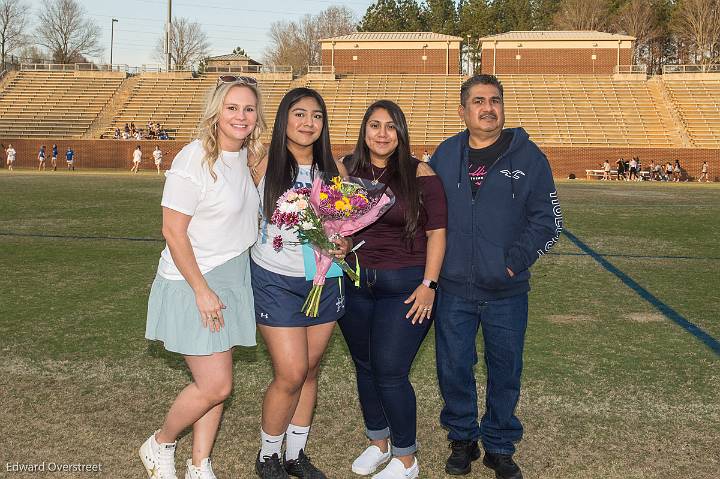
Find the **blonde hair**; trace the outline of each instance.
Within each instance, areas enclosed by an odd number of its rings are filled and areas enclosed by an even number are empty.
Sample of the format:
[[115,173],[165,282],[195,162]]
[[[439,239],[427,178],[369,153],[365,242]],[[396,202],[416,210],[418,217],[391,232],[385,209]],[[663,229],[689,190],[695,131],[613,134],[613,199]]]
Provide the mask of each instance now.
[[[223,106],[225,98],[232,87],[239,86],[246,88],[253,92],[257,100],[256,110],[257,114],[257,122],[251,133],[244,140],[241,148],[247,148],[254,157],[255,162],[259,163],[265,155],[266,150],[260,139],[261,136],[266,129],[266,125],[260,92],[257,86],[239,81],[234,82],[222,83],[209,92],[206,100],[204,110],[198,128],[197,135],[205,151],[205,156],[203,161],[207,163],[212,177],[217,180],[213,167],[220,154],[220,148],[218,142],[217,125]],[[257,166],[248,164],[251,170]]]

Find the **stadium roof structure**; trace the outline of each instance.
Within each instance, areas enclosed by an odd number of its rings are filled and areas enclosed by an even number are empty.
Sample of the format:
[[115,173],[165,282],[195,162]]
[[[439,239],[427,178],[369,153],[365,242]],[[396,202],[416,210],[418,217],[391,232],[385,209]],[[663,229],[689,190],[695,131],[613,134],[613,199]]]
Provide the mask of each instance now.
[[258,65],[258,62],[250,58],[245,55],[239,54],[225,54],[227,55],[222,55],[210,57],[209,56],[208,60],[221,61],[247,61]]
[[479,38],[479,42],[506,41],[540,41],[544,40],[551,41],[599,41],[616,40],[633,41],[637,39],[631,36],[597,31],[562,31],[512,31],[500,34]]
[[463,38],[454,36],[431,32],[357,32],[352,34],[329,38],[321,39],[320,42],[347,42],[370,41],[376,42],[380,41],[389,42],[398,41],[403,42],[414,41],[449,41],[454,42],[459,41],[463,41]]

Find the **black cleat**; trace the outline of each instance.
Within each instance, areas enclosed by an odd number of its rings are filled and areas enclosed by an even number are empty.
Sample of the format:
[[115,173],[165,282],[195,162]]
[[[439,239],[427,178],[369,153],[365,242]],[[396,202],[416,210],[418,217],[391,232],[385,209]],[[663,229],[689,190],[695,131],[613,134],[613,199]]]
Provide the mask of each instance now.
[[292,476],[304,479],[327,479],[324,473],[315,467],[311,462],[309,457],[305,455],[304,451],[301,449],[299,453],[298,459],[292,460],[287,460],[283,456],[284,468],[287,473]]
[[486,452],[482,463],[487,467],[495,471],[495,475],[496,479],[523,479],[522,473],[520,467],[516,464],[512,458],[512,455],[496,454]]
[[262,479],[289,479],[288,475],[283,467],[277,454],[273,454],[272,456],[264,456],[264,462],[260,462],[260,452],[258,452],[255,469],[258,476]]
[[471,472],[471,463],[479,458],[481,454],[478,445],[478,441],[451,441],[450,446],[452,451],[450,456],[447,460],[445,468],[445,472],[451,475],[465,475]]

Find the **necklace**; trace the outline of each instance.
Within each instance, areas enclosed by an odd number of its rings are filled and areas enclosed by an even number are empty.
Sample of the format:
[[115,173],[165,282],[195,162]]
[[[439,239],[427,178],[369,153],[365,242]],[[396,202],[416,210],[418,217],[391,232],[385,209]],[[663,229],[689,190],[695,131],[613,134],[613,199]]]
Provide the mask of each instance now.
[[383,169],[382,173],[380,173],[380,175],[376,177],[374,169],[374,167],[371,163],[371,171],[373,178],[371,182],[372,185],[377,185],[380,179],[385,173],[388,169]]

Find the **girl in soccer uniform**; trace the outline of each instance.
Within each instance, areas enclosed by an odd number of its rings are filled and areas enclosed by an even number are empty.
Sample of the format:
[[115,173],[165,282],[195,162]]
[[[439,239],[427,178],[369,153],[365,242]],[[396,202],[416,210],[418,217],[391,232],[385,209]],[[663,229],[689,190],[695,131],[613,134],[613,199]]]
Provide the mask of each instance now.
[[200,138],[187,145],[177,154],[168,172],[162,198],[164,235],[167,240],[150,293],[145,338],[163,342],[166,349],[183,355],[193,381],[178,395],[170,409],[161,428],[141,446],[140,456],[151,478],[176,479],[174,454],[177,437],[189,426],[193,429],[192,459],[187,460],[186,479],[214,479],[210,456],[223,412],[223,403],[232,390],[232,347],[255,345],[254,307],[250,282],[249,248],[257,239],[259,198],[250,169],[265,153],[259,137],[264,129],[261,101],[256,83],[224,75],[209,95],[199,127]]
[[[274,376],[265,394],[262,411],[261,447],[256,460],[256,472],[263,478],[286,478],[289,474],[307,479],[324,479],[325,475],[314,466],[304,452],[316,401],[319,365],[336,322],[344,313],[344,293],[341,287],[341,278],[328,278],[323,289],[317,318],[308,317],[300,311],[312,285],[305,270],[304,257],[310,250],[298,244],[298,239],[292,231],[280,230],[269,222],[280,196],[294,186],[311,186],[316,176],[327,180],[338,175],[345,176],[344,168],[332,159],[326,106],[321,96],[310,88],[297,88],[288,92],[280,103],[276,117],[267,162],[259,165],[259,192],[262,199],[262,218],[258,240],[251,253],[252,282],[256,313],[255,318],[272,360]],[[283,237],[283,248],[277,252],[273,245],[275,236]],[[340,239],[341,248],[330,253],[341,255],[340,249],[346,252],[349,242]],[[280,452],[284,438],[286,442],[285,453]]]
[[6,160],[7,166],[9,171],[13,171],[13,167],[16,159],[16,150],[13,148],[12,144],[9,144],[7,150],[6,148],[6,153],[7,157]]

